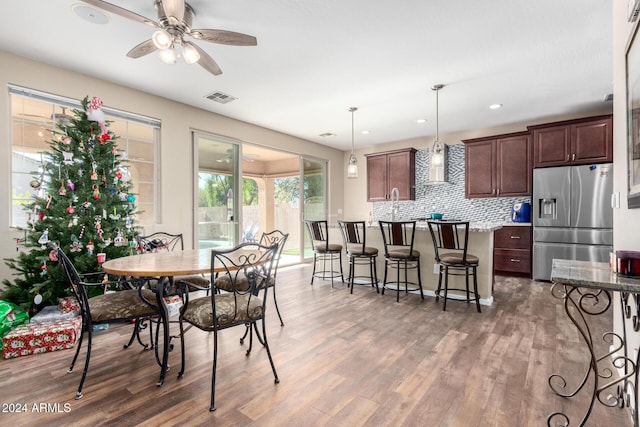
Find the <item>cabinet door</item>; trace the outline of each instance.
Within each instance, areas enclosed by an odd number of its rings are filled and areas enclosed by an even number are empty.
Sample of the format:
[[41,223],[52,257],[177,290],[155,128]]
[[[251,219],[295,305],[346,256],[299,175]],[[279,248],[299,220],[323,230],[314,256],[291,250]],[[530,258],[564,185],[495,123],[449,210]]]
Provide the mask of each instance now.
[[570,164],[570,139],[571,135],[569,126],[563,125],[548,128],[536,129],[533,132],[534,167],[540,167],[562,165]]
[[387,155],[380,155],[376,156],[367,156],[367,201],[371,202],[387,200],[388,195],[387,186]]
[[408,151],[403,152],[393,153],[387,154],[387,160],[388,194],[390,195],[393,188],[398,188],[399,192],[399,200],[415,200],[415,158],[412,152]]
[[495,166],[494,162],[495,154],[495,140],[488,140],[486,141],[476,142],[465,144],[465,197],[469,198],[492,197],[495,193]]
[[517,136],[497,139],[496,142],[496,195],[500,197],[507,197],[531,195],[532,179],[532,175],[531,171],[532,167],[530,143],[530,135]]
[[612,125],[612,118],[605,118],[605,119],[575,124],[571,126],[571,132],[572,150],[571,159],[574,164],[584,164],[593,163],[612,162],[613,158]]

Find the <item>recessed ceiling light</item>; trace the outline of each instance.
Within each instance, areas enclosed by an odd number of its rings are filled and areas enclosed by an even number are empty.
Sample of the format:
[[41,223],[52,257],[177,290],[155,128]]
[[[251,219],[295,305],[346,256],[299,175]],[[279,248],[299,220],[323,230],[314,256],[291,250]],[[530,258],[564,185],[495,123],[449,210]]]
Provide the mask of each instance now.
[[105,14],[95,9],[83,4],[76,4],[72,6],[72,9],[78,16],[87,21],[96,24],[105,24],[109,22],[109,17]]
[[502,104],[493,104],[488,107],[491,109],[495,109],[493,110],[501,108],[504,105]]
[[361,133],[366,135],[367,134],[371,133],[370,132],[369,130],[362,130]]
[[427,122],[427,119],[426,119],[420,118],[422,119],[418,119],[417,118],[416,123],[421,124]]
[[324,133],[323,133],[319,135],[320,137],[327,138],[334,137],[335,135],[335,134],[328,132]]

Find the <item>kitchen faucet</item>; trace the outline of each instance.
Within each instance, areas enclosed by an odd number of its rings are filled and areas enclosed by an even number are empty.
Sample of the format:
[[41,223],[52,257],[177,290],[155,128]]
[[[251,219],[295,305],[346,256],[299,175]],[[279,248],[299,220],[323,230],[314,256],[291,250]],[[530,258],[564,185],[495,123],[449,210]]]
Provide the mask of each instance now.
[[397,187],[394,187],[391,192],[391,200],[392,204],[391,211],[391,220],[395,222],[395,216],[397,215],[399,208],[398,204],[399,200],[399,191]]

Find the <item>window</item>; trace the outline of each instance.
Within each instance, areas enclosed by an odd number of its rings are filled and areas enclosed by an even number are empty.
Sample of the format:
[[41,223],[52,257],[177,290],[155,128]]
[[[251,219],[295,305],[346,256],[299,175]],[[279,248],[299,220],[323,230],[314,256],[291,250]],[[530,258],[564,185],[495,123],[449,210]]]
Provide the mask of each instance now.
[[[48,143],[54,136],[51,131],[55,129],[55,124],[73,114],[72,109],[82,107],[78,101],[14,86],[10,86],[12,133],[12,198],[11,227],[26,227],[30,214],[22,208],[38,190],[32,185],[43,176],[43,157],[41,153],[51,150]],[[118,136],[117,145],[128,160],[128,169],[130,173],[139,213],[137,220],[140,225],[149,225],[159,221],[157,205],[159,188],[157,183],[160,121],[104,107],[105,119],[110,122],[109,129]]]

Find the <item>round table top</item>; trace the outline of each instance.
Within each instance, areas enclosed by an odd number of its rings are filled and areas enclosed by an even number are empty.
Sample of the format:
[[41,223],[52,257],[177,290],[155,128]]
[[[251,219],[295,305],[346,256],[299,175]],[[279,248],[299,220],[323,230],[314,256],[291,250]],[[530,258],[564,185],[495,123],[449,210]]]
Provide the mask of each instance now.
[[166,251],[129,256],[108,260],[102,264],[102,268],[106,273],[115,275],[144,277],[145,276],[172,276],[209,273],[211,266],[211,249],[193,249],[189,250]]
[[[211,266],[211,257],[212,249],[192,249],[188,250],[166,251],[129,256],[109,260],[102,264],[102,270],[111,275],[142,277],[177,276],[196,274],[205,274],[210,272]],[[259,252],[254,249],[243,249],[227,254],[231,258],[233,254],[238,260],[241,256],[245,256]],[[214,271],[221,271],[225,268],[220,266]]]

